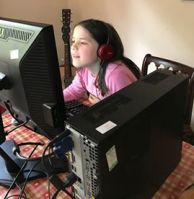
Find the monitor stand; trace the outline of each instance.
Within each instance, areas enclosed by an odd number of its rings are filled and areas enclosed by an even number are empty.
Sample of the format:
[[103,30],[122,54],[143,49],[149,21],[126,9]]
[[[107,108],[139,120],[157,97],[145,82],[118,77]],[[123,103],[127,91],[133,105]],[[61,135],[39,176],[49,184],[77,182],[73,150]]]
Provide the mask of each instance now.
[[[34,160],[30,160],[25,163],[26,161],[25,159],[21,159],[19,158],[14,154],[12,149],[16,146],[14,141],[4,141],[0,146],[0,185],[6,187],[10,187],[11,185],[15,188],[15,185],[12,185],[15,178],[20,171],[24,164],[26,164],[25,168],[24,169],[20,174],[16,182],[19,184],[22,183],[39,178],[46,177],[46,173],[51,172],[54,174],[62,172],[67,172],[68,170],[68,162],[66,158],[58,158],[55,156],[51,156],[48,158],[45,158],[46,162],[46,170],[42,162],[41,157]],[[49,159],[50,158],[51,160],[54,164],[54,168],[50,166]],[[29,172],[31,172],[30,176]]]

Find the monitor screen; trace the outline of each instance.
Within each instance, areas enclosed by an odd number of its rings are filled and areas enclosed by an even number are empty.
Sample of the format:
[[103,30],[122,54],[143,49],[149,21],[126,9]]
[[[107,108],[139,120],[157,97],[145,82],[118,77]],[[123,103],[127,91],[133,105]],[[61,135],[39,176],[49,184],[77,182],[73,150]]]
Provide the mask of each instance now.
[[24,21],[10,19],[0,18],[0,79],[3,88],[0,92],[0,98],[1,104],[7,108],[15,119],[21,122],[28,122],[32,129],[37,132],[44,135],[50,139],[55,137],[58,134],[64,130],[64,121],[65,117],[64,102],[62,92],[62,88],[59,67],[56,47],[53,26],[51,25],[37,23]]

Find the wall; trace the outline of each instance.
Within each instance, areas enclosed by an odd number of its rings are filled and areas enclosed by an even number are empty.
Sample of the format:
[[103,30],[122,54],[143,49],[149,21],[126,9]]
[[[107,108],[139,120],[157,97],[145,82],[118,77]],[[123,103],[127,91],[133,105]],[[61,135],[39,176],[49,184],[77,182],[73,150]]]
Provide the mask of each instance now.
[[56,39],[59,57],[59,61],[62,63],[64,49],[61,37],[61,10],[64,8],[71,8],[72,12],[72,26],[79,21],[88,18],[96,18],[105,20],[115,26],[119,33],[124,44],[126,56],[130,57],[140,68],[145,54],[150,53],[154,55],[160,56],[176,60],[194,67],[194,58],[193,54],[194,50],[194,41],[193,37],[194,33],[194,1],[174,0],[97,0],[35,0],[31,1],[21,0],[14,1],[4,0],[0,0],[0,16],[7,17],[11,17],[50,23],[54,25]]
[[19,0],[16,1],[2,0],[0,2],[0,16],[17,18],[48,23],[52,23],[54,27],[60,62],[63,57],[63,43],[61,37],[61,31],[62,21],[61,12],[63,8],[71,8],[72,12],[71,16],[72,20],[72,26],[79,21],[86,18],[97,18],[102,19],[113,24],[118,31],[124,44],[126,54],[141,67],[142,61],[145,54],[148,53],[173,59],[194,66],[194,57],[192,54],[194,50],[194,41],[193,37],[194,29],[194,1],[174,0],[121,0],[123,1],[115,0],[78,0],[35,0],[31,1]]
[[193,54],[194,48],[194,41],[193,37],[194,33],[194,1],[172,0],[121,0],[123,1],[115,0],[100,0],[96,1],[92,0],[69,0],[69,5],[72,9],[72,18],[74,23],[85,18],[97,18],[102,19],[111,23],[116,27],[124,43],[126,55],[130,57],[140,66],[141,66],[143,58],[146,53],[150,53],[179,61],[189,65],[194,66],[194,58]]

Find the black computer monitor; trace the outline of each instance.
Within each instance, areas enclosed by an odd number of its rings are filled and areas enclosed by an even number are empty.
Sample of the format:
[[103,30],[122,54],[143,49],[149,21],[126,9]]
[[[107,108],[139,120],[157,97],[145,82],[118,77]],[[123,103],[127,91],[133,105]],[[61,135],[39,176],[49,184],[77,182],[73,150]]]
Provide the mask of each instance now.
[[[65,112],[61,81],[56,47],[53,26],[51,25],[18,20],[12,19],[0,18],[0,83],[1,87],[0,94],[0,102],[11,114],[18,123],[27,122],[27,125],[34,131],[51,139],[61,133],[64,129]],[[7,151],[12,145],[4,143],[0,146]]]
[[5,76],[5,89],[1,90],[0,94],[0,98],[4,105],[6,104],[7,109],[9,106],[10,111],[16,119],[23,122],[29,120],[28,124],[36,131],[50,138],[52,138],[64,130],[64,126],[65,110],[61,107],[64,107],[64,102],[62,92],[62,88],[57,53],[53,29],[52,25],[43,24],[0,18],[0,73]]

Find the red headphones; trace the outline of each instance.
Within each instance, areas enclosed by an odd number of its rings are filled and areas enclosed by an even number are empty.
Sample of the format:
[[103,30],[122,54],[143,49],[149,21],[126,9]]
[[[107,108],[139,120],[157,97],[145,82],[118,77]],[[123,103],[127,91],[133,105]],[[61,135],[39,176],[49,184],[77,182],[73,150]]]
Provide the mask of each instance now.
[[109,44],[110,36],[111,35],[110,32],[110,27],[109,29],[108,24],[104,23],[105,27],[106,25],[107,30],[107,34],[108,36],[107,41],[106,43],[101,45],[102,46],[99,46],[97,53],[98,57],[103,61],[111,59],[114,55],[114,51],[112,46]]
[[98,56],[102,61],[111,59],[113,57],[114,53],[112,46],[108,44],[102,44],[98,49],[97,54]]

